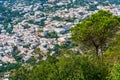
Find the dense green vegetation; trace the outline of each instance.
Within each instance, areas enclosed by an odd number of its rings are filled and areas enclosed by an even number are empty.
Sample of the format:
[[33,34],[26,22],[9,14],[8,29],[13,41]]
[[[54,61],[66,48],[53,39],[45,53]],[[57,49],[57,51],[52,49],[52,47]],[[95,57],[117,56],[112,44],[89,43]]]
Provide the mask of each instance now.
[[[85,50],[86,50],[86,54],[78,54],[78,52],[74,51],[72,51],[68,48],[62,48],[60,49],[64,49],[59,51],[60,55],[55,57],[53,56],[48,56],[47,60],[43,61],[41,61],[37,64],[31,65],[30,64],[21,66],[19,69],[11,71],[11,74],[10,79],[13,80],[119,80],[120,78],[120,36],[118,31],[119,29],[119,22],[120,22],[118,17],[114,16],[108,11],[99,11],[98,13],[94,14],[87,19],[77,25],[73,28],[72,29],[72,35],[73,41],[81,46],[85,45],[84,46],[83,48],[86,48],[90,50],[82,49]],[[96,51],[96,44],[100,49],[102,46],[102,56],[100,56],[98,54],[99,53],[97,49]],[[96,54],[97,53],[97,57],[95,56],[91,54]],[[39,49],[35,49],[37,50],[34,52],[40,51]],[[101,58],[97,58],[100,57],[102,57],[102,60]]]
[[80,56],[72,55],[74,56],[65,57],[61,57],[58,59],[57,59],[54,57],[49,57],[46,61],[42,61],[36,66],[34,66],[32,70],[29,70],[29,67],[22,67],[15,72],[15,75],[13,72],[12,77],[13,75],[12,80],[19,80],[17,79],[22,80],[68,80],[66,79],[75,80],[77,79],[82,80],[106,80],[106,77],[108,73],[108,69],[106,68],[108,68],[106,63],[97,61],[88,57],[89,56]]

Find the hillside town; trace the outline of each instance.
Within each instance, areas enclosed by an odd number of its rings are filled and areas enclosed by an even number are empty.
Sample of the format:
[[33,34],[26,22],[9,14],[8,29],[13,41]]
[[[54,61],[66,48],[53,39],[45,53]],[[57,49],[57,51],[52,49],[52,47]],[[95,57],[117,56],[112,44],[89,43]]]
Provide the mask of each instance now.
[[[20,52],[17,54],[23,56],[23,60],[27,61],[33,54],[34,49],[38,47],[44,54],[47,54],[48,50],[48,49],[52,49],[55,48],[54,44],[58,44],[60,45],[65,44],[66,40],[69,39],[70,39],[70,28],[82,20],[83,20],[92,14],[96,12],[101,9],[106,10],[110,10],[113,14],[118,15],[120,15],[120,5],[115,5],[115,4],[107,6],[98,5],[97,8],[97,10],[92,11],[88,11],[89,7],[89,6],[74,8],[59,10],[54,11],[56,12],[52,12],[46,13],[38,10],[38,8],[42,5],[39,3],[35,3],[35,5],[31,5],[27,6],[25,4],[17,3],[19,4],[14,4],[12,7],[12,11],[16,10],[20,10],[20,13],[25,13],[22,20],[16,24],[15,24],[19,19],[20,18],[16,18],[11,22],[15,25],[11,25],[11,23],[10,22],[8,26],[9,28],[13,26],[12,34],[10,34],[4,29],[3,24],[0,24],[1,31],[0,38],[0,60],[6,63],[8,62],[13,63],[15,63],[16,62],[14,58],[13,56],[12,58],[12,53],[14,53],[13,48],[16,46]],[[43,5],[47,6],[51,7],[55,5],[50,4],[52,3],[48,3]],[[64,0],[63,2],[58,2],[57,4],[60,6],[65,4]],[[50,38],[50,36],[46,38],[46,36],[54,31],[53,36],[53,37],[51,36]],[[37,23],[41,23],[39,22],[43,21],[42,25],[37,24]],[[31,14],[30,10],[33,10],[34,14]],[[54,2],[54,0],[49,0],[49,2]],[[97,2],[96,3],[97,5]],[[57,36],[54,36],[55,35]]]
[[[40,55],[43,57],[40,59],[45,60],[47,57],[47,53],[48,55],[49,50],[54,50],[49,53],[51,54],[50,55],[56,54],[57,53],[54,51],[56,43],[58,45],[62,45],[66,44],[67,40],[69,40],[71,37],[70,29],[76,25],[78,23],[86,18],[92,14],[97,12],[99,10],[109,10],[115,15],[120,15],[120,5],[113,4],[109,4],[105,6],[104,6],[100,4],[96,1],[93,1],[93,5],[97,5],[95,10],[91,10],[90,7],[90,5],[86,4],[83,8],[83,6],[72,7],[66,8],[64,7],[68,5],[66,4],[75,4],[73,3],[77,0],[72,0],[72,3],[70,3],[70,0],[63,0],[55,2],[57,1],[55,0],[48,0],[48,2],[44,4],[39,3],[35,2],[33,6],[33,4],[27,4],[23,1],[24,2],[18,0],[11,6],[9,5],[11,4],[6,1],[3,5],[6,7],[10,7],[12,11],[19,11],[19,14],[23,15],[19,17],[10,18],[13,20],[9,23],[8,22],[7,28],[10,29],[12,28],[11,33],[8,32],[4,24],[3,25],[1,20],[0,25],[0,66],[2,66],[2,63],[17,63],[17,62],[13,55],[17,49],[17,51],[16,56],[22,56],[22,60],[25,62],[31,58],[33,56],[35,56],[34,51],[37,48],[39,48],[41,52]],[[57,4],[58,9],[54,10],[54,8]],[[0,13],[0,16],[2,16],[2,13]],[[50,11],[45,11],[48,9]],[[56,5],[52,4],[55,3],[56,3]]]

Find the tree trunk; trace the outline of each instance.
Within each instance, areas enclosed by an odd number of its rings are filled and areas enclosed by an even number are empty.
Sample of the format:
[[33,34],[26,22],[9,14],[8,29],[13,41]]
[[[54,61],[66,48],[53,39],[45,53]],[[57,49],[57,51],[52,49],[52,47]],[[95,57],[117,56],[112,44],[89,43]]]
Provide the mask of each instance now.
[[101,60],[103,60],[103,51],[102,53],[103,49],[101,44],[100,50],[100,54],[99,52]]
[[99,46],[95,46],[96,55],[98,56]]
[[95,49],[97,58],[102,60],[103,58],[102,47],[98,46],[95,46]]

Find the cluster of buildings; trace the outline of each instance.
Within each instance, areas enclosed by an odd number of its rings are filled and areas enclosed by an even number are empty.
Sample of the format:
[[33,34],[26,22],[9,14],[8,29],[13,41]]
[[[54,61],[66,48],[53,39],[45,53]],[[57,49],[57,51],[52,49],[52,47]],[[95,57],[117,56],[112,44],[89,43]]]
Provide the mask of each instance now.
[[106,10],[108,10],[114,14],[115,15],[120,16],[120,5],[116,5],[104,6],[101,5],[96,7],[99,9]]
[[[118,15],[120,15],[120,6],[113,5],[107,6],[100,6],[102,5],[97,6],[98,10],[90,11],[88,10],[89,6],[83,7],[71,8],[67,9],[67,8],[57,10],[54,12],[47,12],[39,10],[39,9],[47,7],[53,7],[54,5],[50,3],[43,4],[39,3],[35,3],[34,5],[27,5],[23,2],[16,3],[11,7],[12,11],[14,11],[18,10],[23,16],[22,18],[15,18],[12,23],[15,25],[13,25],[13,29],[12,34],[7,33],[2,24],[0,24],[1,33],[0,36],[0,61],[7,63],[8,62],[13,63],[17,63],[12,55],[14,52],[14,47],[17,47],[17,50],[20,52],[16,55],[22,55],[24,61],[26,61],[33,56],[34,56],[34,49],[39,48],[40,48],[41,52],[45,54],[47,54],[49,49],[53,49],[55,48],[55,44],[62,45],[60,44],[65,44],[67,39],[70,39],[71,37],[70,29],[79,22],[86,18],[90,15],[96,12],[101,9],[106,10],[110,10],[113,14]],[[47,38],[45,36],[53,32],[57,35],[57,37]],[[67,1],[63,0],[62,1],[57,3],[56,5],[59,6],[66,5]],[[44,26],[37,24],[35,23],[41,23],[42,20],[44,25]],[[49,0],[49,2],[53,2],[56,0]],[[56,52],[52,51],[51,55]],[[7,26],[11,27],[11,23]],[[74,3],[75,0],[73,0]],[[14,23],[18,23],[16,24],[14,24]],[[97,2],[96,4],[98,4]],[[72,21],[69,21],[70,20]],[[31,21],[33,22],[30,22]]]

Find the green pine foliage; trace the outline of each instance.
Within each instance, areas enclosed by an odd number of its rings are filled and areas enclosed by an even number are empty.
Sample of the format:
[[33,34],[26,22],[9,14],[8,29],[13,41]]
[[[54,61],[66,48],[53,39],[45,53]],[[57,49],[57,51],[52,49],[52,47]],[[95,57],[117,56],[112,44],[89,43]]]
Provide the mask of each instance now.
[[88,46],[86,47],[89,48],[95,50],[95,51],[97,55],[99,54],[99,50],[101,50],[101,54],[103,50],[104,52],[104,47],[106,47],[106,46],[114,36],[115,34],[119,29],[118,29],[120,25],[118,18],[118,17],[111,15],[113,14],[108,11],[105,11],[101,10],[99,11],[98,12],[98,13],[92,15],[88,18],[82,22],[78,24],[74,27],[71,29],[72,33],[72,39],[76,42],[82,45]]

